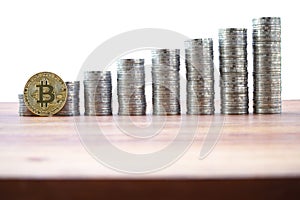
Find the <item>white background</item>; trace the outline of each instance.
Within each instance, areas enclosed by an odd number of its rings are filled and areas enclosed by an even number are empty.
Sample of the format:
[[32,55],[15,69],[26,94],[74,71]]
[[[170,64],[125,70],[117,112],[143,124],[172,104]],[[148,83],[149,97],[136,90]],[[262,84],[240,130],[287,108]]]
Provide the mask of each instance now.
[[[282,18],[282,78],[283,86],[282,93],[283,99],[300,99],[299,87],[300,83],[299,71],[300,67],[299,61],[300,55],[299,46],[299,25],[300,13],[296,1],[256,0],[249,1],[233,0],[224,1],[220,0],[194,1],[189,0],[181,1],[153,0],[149,1],[135,0],[137,1],[126,0],[92,1],[88,0],[82,1],[66,1],[58,0],[46,1],[20,0],[0,1],[0,64],[1,68],[0,77],[0,87],[1,91],[0,102],[6,102],[17,101],[17,95],[22,92],[27,79],[32,75],[41,71],[53,71],[67,81],[75,80],[81,66],[89,54],[104,41],[123,32],[141,28],[160,28],[172,30],[193,38],[212,37],[217,45],[217,34],[219,28],[236,27],[248,28],[249,43],[251,40],[251,30],[252,18],[267,16],[277,16]],[[252,73],[252,51],[250,43],[248,50],[249,72]],[[215,47],[215,63],[217,63],[218,51]],[[252,77],[250,73],[250,84]]]

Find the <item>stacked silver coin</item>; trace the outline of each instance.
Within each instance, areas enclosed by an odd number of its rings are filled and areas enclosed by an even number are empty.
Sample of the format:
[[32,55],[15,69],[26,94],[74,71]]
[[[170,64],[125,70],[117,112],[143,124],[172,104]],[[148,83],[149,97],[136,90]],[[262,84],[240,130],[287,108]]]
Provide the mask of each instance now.
[[84,74],[84,97],[85,115],[92,116],[101,116],[112,115],[112,87],[111,72],[109,71],[86,71]]
[[118,112],[119,115],[146,115],[146,107],[145,84],[145,76],[144,59],[120,59],[118,63],[117,78],[117,91],[119,107]]
[[75,81],[73,82],[65,82],[68,90],[67,91],[67,100],[64,106],[56,115],[61,116],[76,116],[80,115],[80,101],[79,103],[80,96],[79,98],[80,92],[80,83],[79,81]]
[[280,18],[276,17],[262,17],[264,18],[253,19],[253,59],[254,70],[253,68],[254,87],[253,104],[254,113],[264,114],[281,113],[281,22]]
[[227,29],[219,29],[219,51],[220,55],[219,59],[220,63],[220,76],[221,98],[221,114],[248,114],[249,104],[248,88],[247,53],[247,29],[241,28],[229,28]]
[[180,77],[179,73],[180,67],[180,49],[156,49],[152,51],[152,95],[153,111],[153,115],[177,115],[181,113],[180,104]]
[[213,42],[214,41],[210,38],[206,39],[194,39],[185,41],[185,59],[186,67],[187,75],[186,73],[187,85],[187,114],[198,114],[196,115],[205,114],[214,114],[215,109],[214,104],[214,81]]
[[19,102],[19,116],[34,116],[36,115],[32,113],[26,106],[24,100],[24,96],[23,94],[19,94],[18,96]]

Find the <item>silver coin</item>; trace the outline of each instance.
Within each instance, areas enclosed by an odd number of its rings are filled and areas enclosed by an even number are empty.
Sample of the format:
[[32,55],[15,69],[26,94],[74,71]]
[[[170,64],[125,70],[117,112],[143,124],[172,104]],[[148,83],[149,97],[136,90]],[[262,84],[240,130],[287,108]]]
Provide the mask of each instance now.
[[213,57],[214,59],[213,50],[213,40],[210,38],[205,38],[201,39],[194,39],[185,41],[185,51],[186,67],[187,75],[186,73],[187,85],[186,87],[187,91],[187,114],[200,115],[209,114],[213,114],[215,110],[214,109],[214,66]]
[[104,116],[111,115],[112,113],[112,93],[111,72],[109,71],[86,71],[85,74],[83,83],[84,85],[84,103],[85,111],[84,115],[91,116]]
[[156,49],[152,51],[152,85],[153,91],[152,89],[152,93],[153,115],[165,115],[180,114],[180,88],[179,79],[180,81],[179,70],[180,62],[179,49]]
[[144,59],[121,59],[118,61],[117,78],[117,91],[119,107],[118,110],[118,115],[146,115],[146,109],[147,103],[146,105],[145,88],[145,78]]
[[281,23],[280,18],[276,17],[262,17],[264,18],[253,19],[253,35],[252,33],[253,41],[253,66],[254,64],[253,72],[254,70],[253,77],[254,81],[253,105],[254,113],[261,114],[270,114],[281,113]]
[[247,29],[239,28],[238,29],[232,28],[227,29],[219,29],[219,54],[220,52],[219,61],[220,83],[219,83],[221,90],[221,114],[248,114],[248,107],[249,101],[248,94],[248,90],[247,53]]
[[78,81],[69,82],[71,81],[67,82],[65,82],[68,89],[67,92],[67,100],[64,106],[56,115],[61,116],[76,116],[80,115],[80,109],[79,105],[80,99],[79,95],[80,91],[80,82]]
[[19,104],[19,116],[37,116],[29,110],[25,104],[24,99],[24,95],[22,94],[18,94]]

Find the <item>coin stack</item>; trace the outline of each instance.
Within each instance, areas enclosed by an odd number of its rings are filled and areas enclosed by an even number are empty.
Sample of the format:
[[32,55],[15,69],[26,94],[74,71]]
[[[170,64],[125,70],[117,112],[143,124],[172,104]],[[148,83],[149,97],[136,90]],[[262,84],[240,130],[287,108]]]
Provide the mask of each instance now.
[[229,28],[225,29],[219,29],[219,51],[220,55],[219,59],[220,63],[220,76],[221,98],[221,114],[248,114],[249,103],[248,90],[248,82],[247,59],[247,29],[241,28]]
[[18,96],[19,102],[19,116],[34,116],[36,115],[32,113],[26,106],[24,100],[24,96],[23,94],[19,94]]
[[75,81],[73,82],[65,82],[67,87],[67,100],[64,106],[56,115],[61,116],[76,116],[80,115],[79,102],[79,101],[80,81]]
[[281,113],[281,22],[280,18],[276,17],[262,17],[264,18],[253,19],[253,63],[254,67],[253,72],[254,84],[253,105],[254,113],[263,114],[270,114]]
[[145,84],[145,78],[144,59],[120,59],[118,63],[117,78],[117,91],[119,107],[118,112],[119,115],[146,115],[146,107]]
[[92,116],[101,116],[112,115],[112,89],[111,72],[109,71],[86,71],[84,74],[84,97],[85,115]]
[[199,115],[204,114],[214,114],[214,73],[213,50],[213,40],[210,38],[206,39],[194,39],[185,41],[185,59],[186,67],[187,75],[186,73],[187,83],[187,114],[195,114]]
[[153,115],[177,115],[181,113],[180,104],[180,77],[179,73],[180,67],[180,49],[156,49],[152,51],[152,95],[153,111]]

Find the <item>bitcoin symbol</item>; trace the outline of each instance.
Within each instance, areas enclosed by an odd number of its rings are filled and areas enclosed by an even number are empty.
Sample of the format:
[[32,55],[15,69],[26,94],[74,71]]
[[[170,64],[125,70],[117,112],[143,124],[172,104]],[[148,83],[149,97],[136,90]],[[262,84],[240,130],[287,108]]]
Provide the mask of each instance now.
[[24,88],[24,92],[23,96],[24,98],[24,102],[27,108],[33,113],[40,116],[52,116],[59,112],[64,106],[67,100],[67,86],[61,78],[55,74],[51,72],[41,72],[32,76],[27,82]]
[[[41,80],[40,85],[36,85],[36,87],[39,87],[39,100],[36,102],[41,104],[41,107],[43,107],[45,103],[45,108],[46,107],[48,107],[48,103],[52,102],[53,100],[54,102],[54,98],[55,98],[53,93],[53,89],[55,89],[50,85],[48,85],[47,79],[44,86],[44,81],[42,81]],[[48,99],[44,99],[44,95],[47,95],[51,97]],[[44,89],[44,88],[48,88],[48,90],[46,93]]]

